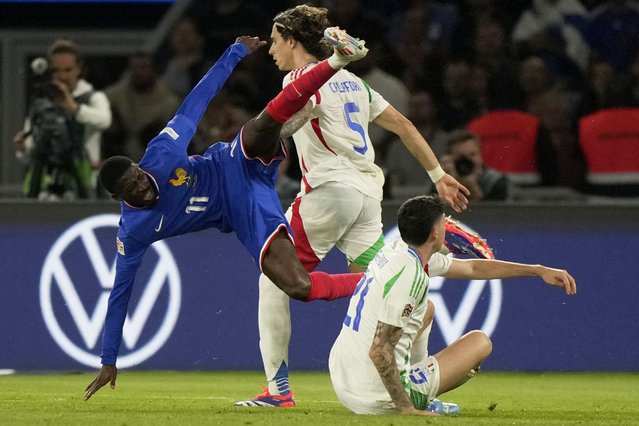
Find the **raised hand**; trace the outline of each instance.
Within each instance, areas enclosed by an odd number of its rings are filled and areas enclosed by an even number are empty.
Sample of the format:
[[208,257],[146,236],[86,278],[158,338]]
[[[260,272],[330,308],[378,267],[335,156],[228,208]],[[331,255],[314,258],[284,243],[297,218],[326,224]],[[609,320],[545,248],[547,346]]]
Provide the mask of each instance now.
[[267,44],[267,42],[259,39],[259,37],[241,36],[236,39],[236,43],[241,43],[246,47],[249,52],[249,54],[254,52],[261,47]]
[[78,104],[73,97],[70,89],[66,83],[60,80],[53,79],[52,84],[57,87],[59,92],[56,96],[55,101],[57,104],[71,112],[72,114],[76,114],[79,108]]
[[470,192],[466,187],[461,184],[454,178],[448,174],[446,174],[434,184],[440,197],[457,212],[460,213],[467,208],[468,202],[467,196],[469,196]]

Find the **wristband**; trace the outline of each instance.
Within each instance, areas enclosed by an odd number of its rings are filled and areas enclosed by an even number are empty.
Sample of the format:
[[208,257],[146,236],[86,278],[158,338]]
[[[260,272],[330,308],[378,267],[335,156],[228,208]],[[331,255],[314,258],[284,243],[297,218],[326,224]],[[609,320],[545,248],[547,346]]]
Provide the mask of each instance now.
[[446,174],[442,168],[439,164],[435,169],[427,171],[429,176],[434,184],[437,182]]

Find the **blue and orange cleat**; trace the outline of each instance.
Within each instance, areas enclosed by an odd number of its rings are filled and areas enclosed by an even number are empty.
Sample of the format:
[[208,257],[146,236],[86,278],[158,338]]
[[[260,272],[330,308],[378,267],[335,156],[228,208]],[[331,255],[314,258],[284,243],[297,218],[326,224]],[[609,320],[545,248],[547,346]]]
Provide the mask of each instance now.
[[455,255],[464,255],[482,259],[494,259],[494,254],[492,248],[490,248],[485,239],[483,239],[475,232],[466,226],[457,221],[447,217],[445,221],[445,238],[444,245],[449,251]]
[[438,414],[443,415],[457,415],[462,411],[458,404],[452,403],[443,402],[438,399],[433,399],[428,405],[425,410]]
[[264,387],[264,392],[256,396],[253,400],[239,401],[234,403],[233,406],[254,407],[279,407],[288,408],[295,407],[296,403],[292,391],[289,391],[285,396],[275,395],[271,395],[268,388]]

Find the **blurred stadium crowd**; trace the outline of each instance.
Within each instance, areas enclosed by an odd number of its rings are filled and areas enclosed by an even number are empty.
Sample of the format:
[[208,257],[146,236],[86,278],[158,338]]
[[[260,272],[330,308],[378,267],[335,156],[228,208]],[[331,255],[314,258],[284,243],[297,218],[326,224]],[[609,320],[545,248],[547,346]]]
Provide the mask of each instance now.
[[[550,0],[516,1],[478,0],[449,1],[407,0],[326,0],[307,3],[329,8],[332,23],[365,40],[371,51],[366,60],[350,65],[350,70],[364,79],[415,124],[429,142],[445,169],[473,189],[476,184],[480,194],[475,200],[512,200],[527,189],[560,188],[573,195],[593,194],[639,196],[639,6],[636,1]],[[102,157],[124,154],[138,161],[147,143],[169,120],[180,101],[224,49],[239,35],[257,35],[268,40],[273,16],[279,11],[306,2],[288,1],[229,0],[221,1],[195,0],[184,10],[157,52],[140,52],[128,58],[125,70],[113,70],[109,84],[94,83],[110,99],[113,121],[102,137]],[[192,154],[202,153],[212,141],[230,141],[245,122],[280,89],[283,76],[273,63],[266,49],[245,59],[210,106],[189,149]],[[376,151],[376,161],[386,173],[386,198],[393,198],[432,191],[428,176],[393,135],[371,125],[369,132]],[[293,197],[299,186],[300,171],[294,154],[282,167],[279,188],[283,197]],[[88,63],[87,80],[93,76]]]

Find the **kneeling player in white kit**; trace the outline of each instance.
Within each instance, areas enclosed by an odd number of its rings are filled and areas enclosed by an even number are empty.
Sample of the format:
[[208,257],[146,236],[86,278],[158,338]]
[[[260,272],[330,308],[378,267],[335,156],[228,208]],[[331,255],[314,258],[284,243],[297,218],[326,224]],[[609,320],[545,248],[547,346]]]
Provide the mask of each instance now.
[[483,332],[476,330],[468,333],[434,356],[428,356],[427,342],[434,311],[432,303],[427,300],[429,277],[438,275],[456,279],[489,279],[525,276],[539,276],[548,284],[564,288],[568,295],[576,294],[576,282],[567,271],[542,266],[481,259],[465,260],[453,259],[439,253],[445,234],[445,218],[442,201],[436,196],[419,196],[406,201],[398,211],[398,225],[401,238],[381,249],[370,264],[353,295],[340,333],[331,350],[329,362],[330,375],[337,397],[348,408],[357,414],[381,414],[398,410],[405,414],[434,415],[426,409],[435,397],[461,385],[471,378],[492,349],[492,342]]

